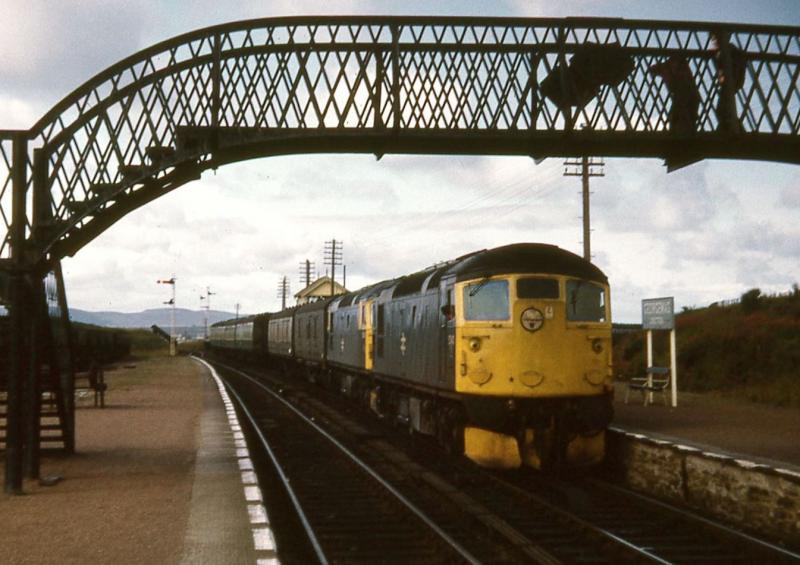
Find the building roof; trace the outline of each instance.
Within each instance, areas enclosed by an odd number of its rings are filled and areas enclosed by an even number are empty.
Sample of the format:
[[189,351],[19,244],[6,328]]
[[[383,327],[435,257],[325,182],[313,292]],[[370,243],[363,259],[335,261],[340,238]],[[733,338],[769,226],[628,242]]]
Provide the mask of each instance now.
[[[331,296],[331,279],[327,275],[319,278],[308,286],[294,295],[299,303],[303,303],[316,298],[326,298]],[[336,281],[333,281],[334,295],[344,294],[348,292],[346,288]]]

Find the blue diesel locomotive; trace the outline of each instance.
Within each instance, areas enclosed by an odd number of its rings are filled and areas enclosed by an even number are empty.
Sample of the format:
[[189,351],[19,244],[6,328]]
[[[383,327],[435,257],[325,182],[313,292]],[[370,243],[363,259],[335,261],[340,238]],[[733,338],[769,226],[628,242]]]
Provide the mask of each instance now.
[[605,430],[612,418],[611,328],[608,279],[601,270],[581,257],[551,245],[524,243],[475,252],[410,275],[384,281],[353,292],[275,313],[214,324],[208,345],[214,350],[235,351],[261,361],[301,367],[312,379],[329,384],[370,407],[376,413],[420,433],[434,435],[446,449],[462,452],[483,466],[506,468],[527,465],[537,468],[598,464],[605,451]]

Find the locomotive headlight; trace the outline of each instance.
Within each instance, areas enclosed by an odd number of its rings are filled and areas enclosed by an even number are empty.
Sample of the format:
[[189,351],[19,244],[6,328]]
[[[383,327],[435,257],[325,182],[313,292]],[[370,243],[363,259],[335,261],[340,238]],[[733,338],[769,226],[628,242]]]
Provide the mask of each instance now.
[[476,352],[480,350],[481,346],[481,339],[478,337],[471,337],[468,343],[469,348],[472,352]]
[[604,349],[603,344],[601,339],[593,339],[592,342],[591,346],[593,351],[598,354],[602,353]]

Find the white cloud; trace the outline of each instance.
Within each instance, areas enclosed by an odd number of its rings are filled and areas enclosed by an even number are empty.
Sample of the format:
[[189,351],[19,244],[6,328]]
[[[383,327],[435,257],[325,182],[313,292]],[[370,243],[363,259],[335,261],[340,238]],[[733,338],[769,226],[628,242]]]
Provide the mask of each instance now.
[[790,186],[788,185],[782,189],[780,197],[780,204],[789,208],[794,208],[792,209],[800,208],[800,186],[794,184]]
[[47,42],[42,41],[42,35],[50,26],[51,19],[44,1],[8,0],[3,5],[3,16],[0,20],[0,68],[4,74],[13,75],[20,75],[33,72],[45,55],[42,45]]
[[5,96],[0,92],[0,126],[3,129],[28,129],[41,117],[39,112],[35,106],[29,102],[19,98]]
[[74,0],[63,2],[48,2],[44,0],[10,0],[10,5],[4,5],[3,17],[0,21],[0,78],[3,83],[12,85],[14,94],[48,99],[50,105],[104,68],[140,49],[140,36],[146,20],[147,3],[139,0],[108,2],[85,0]]

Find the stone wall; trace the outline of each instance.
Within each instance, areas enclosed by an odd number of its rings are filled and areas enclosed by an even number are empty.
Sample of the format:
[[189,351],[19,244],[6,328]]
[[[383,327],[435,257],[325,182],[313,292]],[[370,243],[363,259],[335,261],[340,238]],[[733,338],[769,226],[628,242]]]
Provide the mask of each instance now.
[[699,510],[703,514],[714,516],[749,531],[796,546],[800,545],[800,473],[787,469],[780,469],[647,437],[618,430],[610,430],[608,436],[608,453],[609,471],[618,479],[634,490]]

